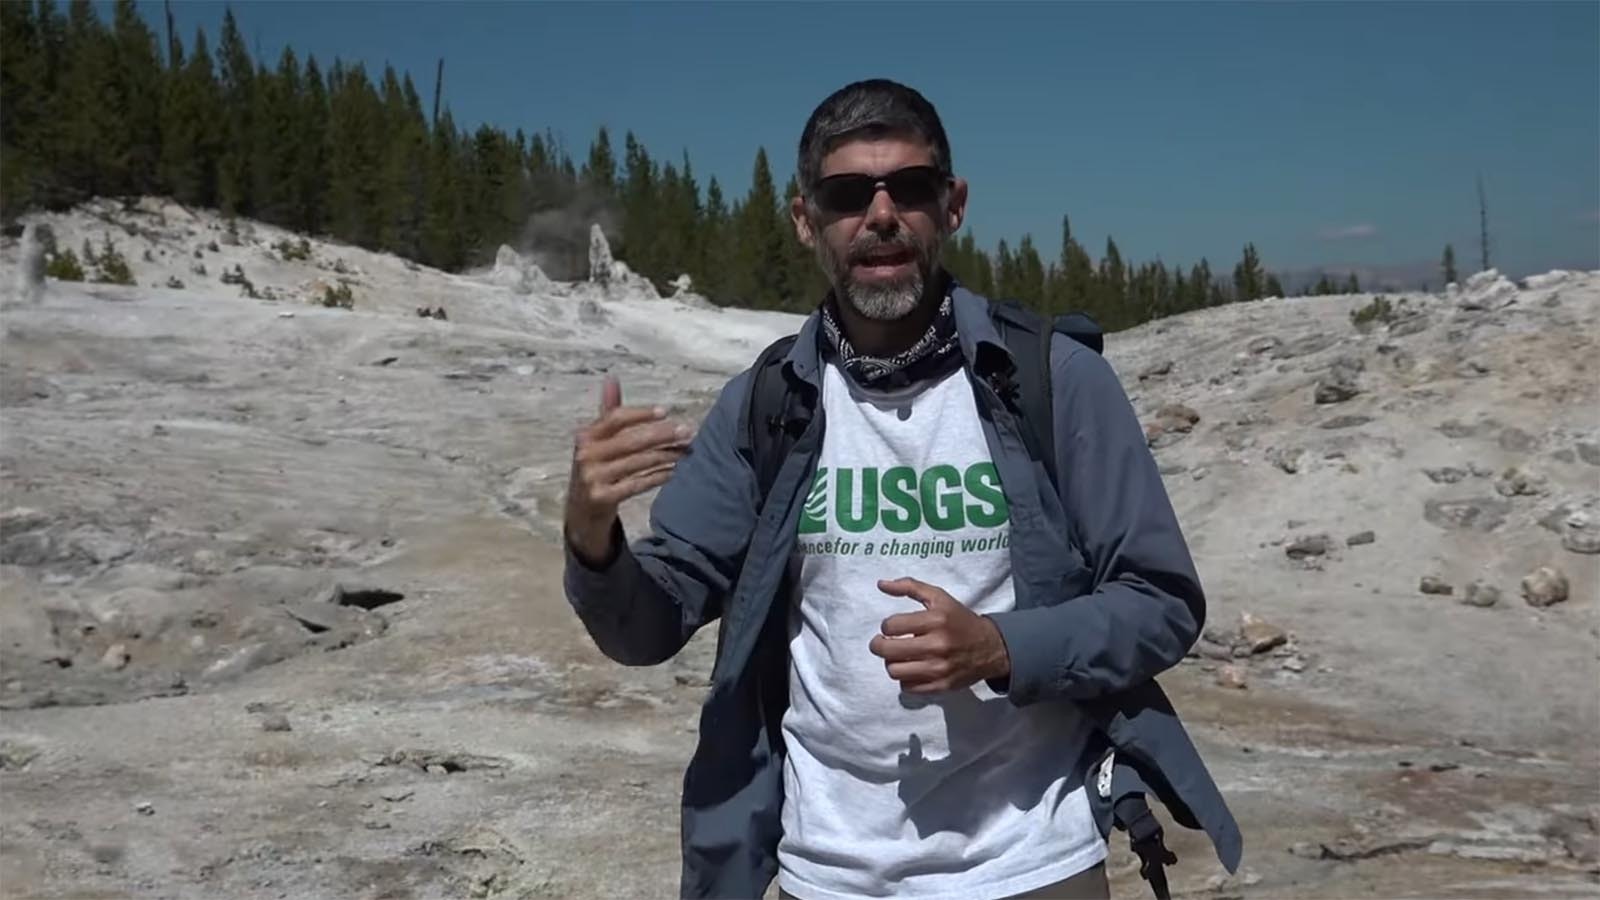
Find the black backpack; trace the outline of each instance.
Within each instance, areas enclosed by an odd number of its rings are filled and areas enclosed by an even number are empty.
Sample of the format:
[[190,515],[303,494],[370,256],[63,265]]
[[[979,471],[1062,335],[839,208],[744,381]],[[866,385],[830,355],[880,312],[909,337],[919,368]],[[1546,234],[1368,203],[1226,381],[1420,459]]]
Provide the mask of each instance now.
[[[1014,301],[991,302],[990,316],[1016,364],[1014,377],[999,376],[993,382],[998,394],[1022,423],[1022,435],[1030,456],[1042,463],[1053,485],[1058,485],[1053,424],[1053,388],[1049,361],[1053,334],[1061,332],[1097,353],[1103,353],[1103,329],[1085,313],[1067,313],[1049,320]],[[764,506],[780,467],[811,421],[816,398],[813,390],[802,390],[782,364],[798,336],[790,334],[767,347],[756,359],[741,421],[744,430],[742,447],[747,448],[759,487],[758,506]],[[1131,846],[1141,861],[1140,871],[1159,900],[1170,897],[1163,867],[1177,861],[1163,843],[1163,828],[1141,793],[1120,797],[1112,811],[1116,827],[1129,833]]]

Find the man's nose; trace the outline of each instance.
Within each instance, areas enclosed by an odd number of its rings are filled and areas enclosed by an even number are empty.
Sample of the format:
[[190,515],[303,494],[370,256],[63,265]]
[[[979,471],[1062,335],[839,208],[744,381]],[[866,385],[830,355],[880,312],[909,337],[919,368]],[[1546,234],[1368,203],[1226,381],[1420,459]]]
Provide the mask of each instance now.
[[892,231],[898,227],[898,217],[897,208],[888,190],[880,185],[875,192],[866,214],[865,227],[877,231]]

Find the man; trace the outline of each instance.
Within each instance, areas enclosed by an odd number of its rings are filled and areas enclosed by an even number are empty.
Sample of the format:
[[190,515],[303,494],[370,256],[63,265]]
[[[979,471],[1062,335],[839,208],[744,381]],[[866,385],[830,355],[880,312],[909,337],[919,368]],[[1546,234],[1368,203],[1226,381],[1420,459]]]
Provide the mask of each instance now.
[[[983,299],[958,286],[939,266],[941,244],[962,224],[969,186],[953,174],[949,142],[934,108],[916,91],[881,79],[849,85],[823,101],[807,122],[799,146],[800,194],[790,211],[801,242],[813,248],[833,287],[782,360],[782,374],[814,409],[763,498],[746,421],[753,369],[732,379],[694,437],[656,410],[624,407],[615,381],[603,387],[600,418],[578,432],[567,512],[567,596],[600,649],[623,664],[652,665],[673,656],[700,626],[721,617],[716,665],[683,795],[684,896],[759,897],[776,874],[783,894],[808,900],[893,895],[934,898],[1107,897],[1105,835],[1124,785],[1157,793],[1181,823],[1208,830],[1230,869],[1238,860],[1238,831],[1153,676],[1181,660],[1203,625],[1205,598],[1137,420],[1111,369],[1096,352],[1057,334],[1051,349],[1058,487],[1025,449],[1017,413],[994,389],[1016,371]],[[615,511],[620,502],[659,485],[649,536],[628,547]]]

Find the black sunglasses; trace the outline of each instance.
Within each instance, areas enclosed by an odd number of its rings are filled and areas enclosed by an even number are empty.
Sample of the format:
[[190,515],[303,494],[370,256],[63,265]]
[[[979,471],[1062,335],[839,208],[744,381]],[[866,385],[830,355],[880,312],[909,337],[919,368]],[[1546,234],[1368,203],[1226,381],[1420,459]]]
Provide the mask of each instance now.
[[826,177],[817,182],[812,191],[812,198],[822,210],[837,215],[860,213],[870,206],[880,185],[887,190],[895,205],[903,207],[929,206],[937,202],[941,192],[951,179],[933,166],[912,166],[879,176],[857,173],[844,173]]

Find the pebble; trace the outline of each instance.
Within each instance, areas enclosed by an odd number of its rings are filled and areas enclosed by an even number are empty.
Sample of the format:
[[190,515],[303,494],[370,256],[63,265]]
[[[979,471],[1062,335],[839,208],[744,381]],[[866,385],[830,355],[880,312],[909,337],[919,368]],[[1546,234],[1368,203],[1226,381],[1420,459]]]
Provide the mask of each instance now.
[[1501,592],[1499,588],[1483,580],[1476,580],[1469,585],[1460,601],[1464,605],[1482,608],[1492,607],[1497,604],[1501,596]]
[[1441,578],[1434,576],[1424,576],[1420,582],[1419,588],[1422,593],[1436,595],[1449,595],[1454,593],[1454,587]]
[[1241,690],[1248,689],[1247,676],[1243,667],[1235,664],[1228,664],[1220,667],[1216,675],[1216,682],[1219,686]]
[[128,665],[131,657],[127,648],[124,644],[118,643],[109,646],[100,661],[102,667],[114,670],[121,670]]
[[1346,545],[1350,547],[1373,544],[1376,539],[1375,534],[1372,530],[1367,530],[1349,536],[1346,540]]
[[269,732],[288,732],[292,730],[291,725],[285,714],[279,713],[273,713],[264,717],[262,721],[262,730]]
[[1281,664],[1283,669],[1292,672],[1303,672],[1306,667],[1305,661],[1299,657],[1288,657],[1283,660]]
[[1521,592],[1528,605],[1538,607],[1545,607],[1567,600],[1569,591],[1569,583],[1567,577],[1561,570],[1551,566],[1542,566],[1523,578],[1521,582]]
[[146,801],[138,801],[134,807],[135,811],[140,815],[151,816],[155,814],[155,808],[152,802]]

